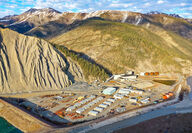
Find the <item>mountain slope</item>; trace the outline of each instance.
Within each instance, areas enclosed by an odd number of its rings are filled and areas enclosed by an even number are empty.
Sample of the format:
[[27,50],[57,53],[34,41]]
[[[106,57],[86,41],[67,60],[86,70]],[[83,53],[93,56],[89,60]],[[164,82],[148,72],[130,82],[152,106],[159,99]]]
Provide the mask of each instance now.
[[[159,34],[155,34],[146,29],[139,26],[115,22],[99,20],[88,20],[82,25],[66,33],[60,35],[50,40],[52,42],[57,44],[64,45],[70,49],[74,50],[78,52],[82,52],[88,55],[98,63],[102,65],[109,70],[114,73],[119,73],[127,71],[125,70],[133,69],[139,71],[151,71],[170,72],[174,72],[182,71],[186,70],[187,66],[190,66],[191,62],[192,47],[192,43],[173,33],[162,30],[172,39],[174,43],[172,43]],[[182,40],[183,44],[180,43]]]
[[6,27],[16,31],[20,33],[24,33],[30,30],[35,27],[39,26],[40,25],[46,24],[48,22],[58,19],[61,14],[61,13],[51,8],[38,9],[32,8],[27,11],[19,15],[10,16],[0,19],[0,23],[4,24]]
[[0,20],[0,24],[5,26],[6,27],[16,31],[20,33],[23,33],[27,35],[35,36],[47,39],[63,33],[68,31],[82,24],[84,20],[85,20],[96,17],[102,18],[102,19],[116,22],[127,23],[135,25],[154,25],[157,27],[163,28],[165,30],[173,32],[179,35],[188,39],[192,39],[192,27],[191,20],[182,18],[179,16],[175,14],[168,14],[156,12],[153,12],[145,14],[135,12],[123,11],[106,10],[87,13],[77,13],[65,12],[61,13],[51,8],[37,9],[33,8],[25,12],[20,15],[7,16],[1,19]]
[[[68,13],[66,12],[61,15],[58,18],[47,23],[42,25],[40,25],[27,32],[26,34],[39,37],[46,38],[54,37],[56,35],[66,32],[70,30],[79,23],[80,26],[83,22],[85,20],[96,17],[100,17],[102,19],[110,21],[125,23],[127,23],[135,25],[155,25],[156,27],[160,27],[164,29],[164,30],[171,31],[183,37],[190,39],[192,39],[192,24],[188,21],[175,15],[169,14],[171,15],[161,13],[157,14],[143,14],[134,12],[124,11],[112,11],[109,10],[105,11],[97,11],[89,13]],[[71,28],[66,28],[69,26]]]
[[60,53],[49,43],[43,40],[34,37],[30,37],[22,35],[8,29],[0,29],[0,59],[1,57],[0,64],[0,94],[5,93],[26,91],[34,91],[47,90],[60,89],[70,85],[77,79],[83,80],[83,75],[80,67],[76,63],[72,61],[68,61],[66,57],[65,57]]

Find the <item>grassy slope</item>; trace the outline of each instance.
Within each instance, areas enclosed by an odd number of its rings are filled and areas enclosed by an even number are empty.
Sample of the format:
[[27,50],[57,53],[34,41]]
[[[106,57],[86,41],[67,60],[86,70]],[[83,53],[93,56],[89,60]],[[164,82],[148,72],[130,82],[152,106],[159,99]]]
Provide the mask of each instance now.
[[[138,67],[138,63],[147,60],[154,66],[158,66],[159,64],[167,66],[172,65],[175,69],[180,70],[182,66],[177,62],[173,59],[176,57],[184,59],[190,59],[189,55],[188,55],[181,51],[176,47],[171,48],[163,38],[141,27],[128,24],[107,21],[97,20],[89,20],[83,25],[73,30],[61,35],[54,38],[51,41],[57,44],[61,44],[67,47],[76,51],[83,52],[85,53],[94,59],[99,63],[114,73],[123,72],[128,69],[135,69]],[[174,34],[171,36],[176,37],[175,41],[181,41],[183,42],[181,46],[184,49],[191,49],[192,47],[191,42],[187,41],[188,40],[183,41],[184,39]]]

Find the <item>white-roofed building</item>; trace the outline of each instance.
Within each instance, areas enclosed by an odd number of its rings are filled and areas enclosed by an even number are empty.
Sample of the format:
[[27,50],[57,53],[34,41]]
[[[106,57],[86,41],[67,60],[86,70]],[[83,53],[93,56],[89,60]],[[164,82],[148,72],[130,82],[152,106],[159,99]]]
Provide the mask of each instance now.
[[[141,94],[139,95],[143,94],[144,90],[138,89],[134,89],[131,87],[127,88],[122,88],[122,92],[130,91],[128,92],[132,93]],[[121,90],[121,89],[120,88],[120,90]],[[118,91],[118,93],[119,93],[119,92]]]
[[95,116],[100,112],[96,111],[93,110],[87,113],[90,115]]
[[81,103],[76,103],[72,106],[77,107],[81,106]]
[[116,99],[120,99],[124,98],[124,95],[117,93],[114,95],[115,100]]
[[113,103],[109,101],[105,101],[105,102],[102,103],[104,104],[111,105]]
[[66,111],[69,112],[75,109],[77,107],[73,106],[71,106],[67,108]]
[[145,72],[141,72],[140,75],[141,76],[145,76]]
[[110,98],[106,100],[109,101],[113,103],[115,102],[115,99],[114,98]]
[[134,97],[132,97],[128,99],[130,100],[128,101],[135,103],[137,103],[138,99]]
[[85,108],[80,108],[75,111],[80,114],[84,112],[85,110]]
[[122,89],[119,89],[118,93],[125,95],[128,95],[130,93],[130,89],[124,88],[120,88]]
[[128,80],[131,79],[137,79],[138,76],[136,75],[130,75],[128,76],[124,76],[120,78]]
[[148,98],[146,99],[141,99],[140,102],[144,104],[146,104],[150,102]]
[[134,71],[129,70],[129,71],[126,72],[126,75],[134,75]]
[[99,105],[99,107],[106,108],[109,106],[107,104],[103,104],[103,103]]
[[105,108],[99,107],[95,107],[94,110],[100,112],[102,112],[104,109]]

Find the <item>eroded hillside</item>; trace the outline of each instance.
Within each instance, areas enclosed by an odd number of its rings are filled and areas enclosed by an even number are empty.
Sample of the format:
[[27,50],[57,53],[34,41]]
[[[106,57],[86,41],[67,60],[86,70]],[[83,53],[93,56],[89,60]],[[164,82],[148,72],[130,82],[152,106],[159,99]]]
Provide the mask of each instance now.
[[83,74],[80,67],[77,63],[72,61],[65,57],[49,43],[41,39],[36,38],[23,35],[8,29],[0,29],[0,70],[0,93],[21,92],[46,90],[61,89],[72,84],[76,80],[84,80]]

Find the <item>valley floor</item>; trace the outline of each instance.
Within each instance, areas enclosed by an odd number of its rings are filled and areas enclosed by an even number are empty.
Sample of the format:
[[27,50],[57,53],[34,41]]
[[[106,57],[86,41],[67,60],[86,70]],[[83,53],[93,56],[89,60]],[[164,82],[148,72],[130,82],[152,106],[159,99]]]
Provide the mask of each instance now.
[[[177,102],[178,98],[178,94],[180,93],[181,86],[177,86],[184,80],[181,76],[177,79],[177,83],[172,86],[162,86],[158,83],[152,82],[154,78],[148,77],[141,77],[133,82],[136,86],[146,85],[146,92],[145,92],[143,96],[146,97],[151,95],[151,101],[148,106],[140,109],[135,105],[130,103],[127,97],[123,98],[123,100],[119,100],[114,104],[106,109],[96,117],[88,115],[88,111],[84,111],[83,115],[85,119],[89,118],[91,120],[103,115],[106,117],[98,119],[80,124],[75,124],[69,123],[65,125],[58,126],[54,124],[42,119],[41,112],[37,112],[32,109],[28,109],[28,107],[25,109],[20,106],[19,98],[24,97],[22,98],[36,105],[35,110],[38,110],[37,105],[43,107],[57,115],[63,117],[59,114],[57,114],[59,110],[61,110],[66,113],[64,117],[66,120],[70,120],[71,122],[75,122],[75,118],[74,120],[67,115],[71,113],[66,112],[66,108],[64,107],[69,107],[69,105],[74,105],[73,101],[82,95],[89,95],[87,97],[96,94],[96,98],[101,96],[105,98],[97,104],[90,108],[89,111],[93,110],[97,106],[106,100],[113,97],[114,95],[108,96],[101,94],[102,90],[102,87],[95,88],[87,84],[77,84],[71,87],[65,89],[67,90],[53,91],[28,93],[21,95],[22,94],[17,94],[10,96],[4,96],[5,99],[11,100],[14,104],[10,104],[2,100],[0,102],[0,115],[6,119],[12,124],[21,130],[25,132],[40,132],[38,131],[45,132],[77,132],[81,131],[90,132],[98,130],[99,131],[108,131],[102,129],[111,125],[116,122],[122,122],[126,119],[133,116],[139,117],[138,112],[140,110],[141,114],[153,109],[154,108],[158,108],[165,105],[170,101],[152,106],[151,105],[155,99],[160,99],[161,95],[169,91],[174,91]],[[124,114],[118,113],[115,115],[109,115],[110,109],[114,108],[115,110],[121,106],[121,101],[126,105],[127,111],[132,108],[133,109],[137,107],[136,113],[130,112],[125,112]],[[112,86],[115,81],[104,83],[105,86]],[[150,87],[147,87],[152,85],[153,89],[157,91],[157,92],[152,94]],[[123,87],[126,83],[119,82],[117,81],[115,86],[120,83],[122,83],[119,88]],[[59,98],[63,96],[62,100],[57,100],[54,98]],[[131,94],[130,96],[139,97],[135,94]],[[56,104],[51,104],[49,103],[57,103],[56,107],[51,107]],[[150,80],[150,82],[146,83],[147,80]],[[173,103],[174,99],[169,102]],[[163,77],[159,76],[160,80]],[[158,91],[155,89],[153,88],[158,88]],[[85,128],[89,127],[88,130]],[[113,129],[109,132],[114,131]],[[76,89],[79,87],[81,89]],[[10,119],[13,117],[15,119]],[[114,128],[115,130],[119,128]],[[18,103],[14,103],[18,101]],[[123,119],[120,118],[123,117]]]

